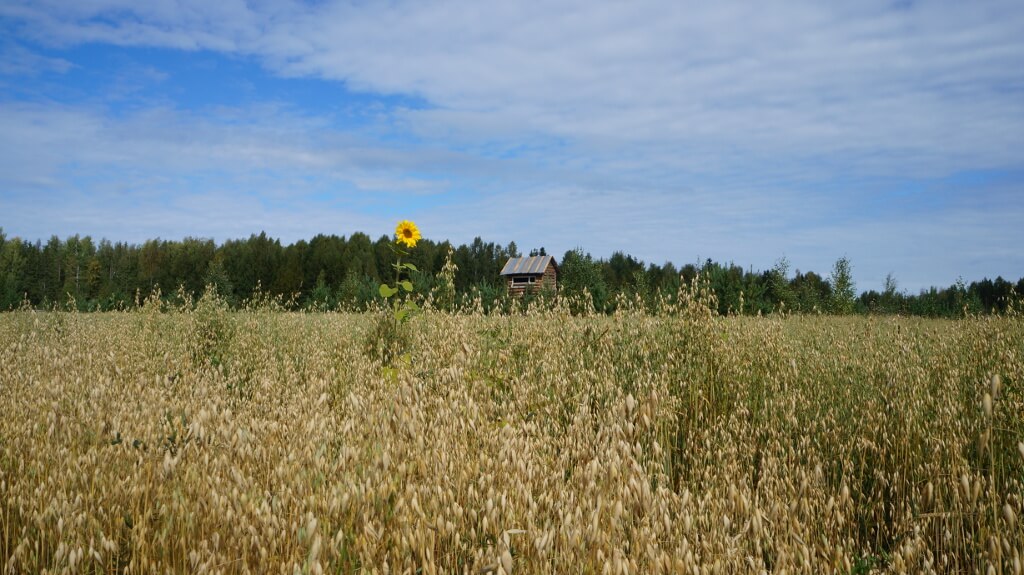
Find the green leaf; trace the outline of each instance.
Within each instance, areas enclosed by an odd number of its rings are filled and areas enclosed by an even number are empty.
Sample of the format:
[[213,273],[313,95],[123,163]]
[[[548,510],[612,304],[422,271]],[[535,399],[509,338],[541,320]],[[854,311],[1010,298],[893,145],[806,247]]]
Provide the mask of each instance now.
[[381,284],[379,288],[379,292],[381,296],[385,298],[389,298],[397,293],[399,289],[393,288],[386,284]]
[[413,290],[413,286],[411,282],[409,281],[404,281],[400,284],[404,290],[408,292],[412,292]]
[[419,310],[419,307],[415,302],[407,300],[405,303],[405,308],[409,310]]
[[410,270],[418,272],[418,268],[414,265],[410,263],[405,263],[404,266],[405,267]]
[[395,314],[396,320],[400,322],[404,321],[408,315],[409,311],[408,309],[400,309],[402,310],[398,310]]

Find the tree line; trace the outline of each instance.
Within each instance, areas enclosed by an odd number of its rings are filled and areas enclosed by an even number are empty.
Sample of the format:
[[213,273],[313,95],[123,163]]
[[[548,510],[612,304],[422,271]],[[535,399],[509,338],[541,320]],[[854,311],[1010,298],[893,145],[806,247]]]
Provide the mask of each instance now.
[[[364,310],[379,300],[378,285],[392,276],[395,255],[387,246],[393,239],[385,235],[374,240],[360,231],[347,236],[323,235],[285,245],[263,233],[217,245],[212,239],[186,238],[179,241],[155,239],[139,244],[94,240],[90,236],[52,237],[47,242],[8,238],[0,228],[0,309],[69,307],[85,310],[130,309],[159,288],[164,298],[198,298],[209,284],[233,306],[260,297],[278,297],[297,308]],[[682,286],[702,277],[714,292],[720,314],[764,314],[785,310],[800,313],[893,313],[950,318],[969,313],[1001,313],[1024,289],[1024,277],[1015,284],[1001,277],[922,290],[917,295],[899,291],[895,278],[890,274],[881,293],[874,290],[856,294],[852,266],[846,258],[838,259],[827,277],[811,271],[790,273],[790,263],[783,257],[771,269],[762,271],[711,261],[683,265],[646,263],[619,251],[605,259],[598,259],[577,248],[559,258],[559,292],[566,296],[586,296],[595,310],[611,312],[624,302],[654,308],[659,298],[671,300]],[[459,300],[478,300],[485,312],[508,302],[507,287],[499,272],[509,257],[523,256],[514,242],[504,246],[476,238],[469,245],[421,240],[407,259],[420,270],[412,278],[418,294],[433,293],[445,279],[442,270],[449,257],[456,270],[450,281]],[[547,255],[543,247],[529,251],[529,255]]]

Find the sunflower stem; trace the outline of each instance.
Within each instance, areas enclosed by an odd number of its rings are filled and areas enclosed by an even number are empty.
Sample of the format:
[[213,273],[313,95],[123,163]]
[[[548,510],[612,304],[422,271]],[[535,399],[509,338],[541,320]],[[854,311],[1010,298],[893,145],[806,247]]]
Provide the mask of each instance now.
[[[402,266],[402,262],[400,250],[398,250],[398,254],[397,263],[395,267],[395,290],[399,289],[400,278]],[[399,299],[397,296],[393,304],[393,315],[395,323],[395,334],[398,335],[399,325],[400,324],[398,315],[399,307]]]

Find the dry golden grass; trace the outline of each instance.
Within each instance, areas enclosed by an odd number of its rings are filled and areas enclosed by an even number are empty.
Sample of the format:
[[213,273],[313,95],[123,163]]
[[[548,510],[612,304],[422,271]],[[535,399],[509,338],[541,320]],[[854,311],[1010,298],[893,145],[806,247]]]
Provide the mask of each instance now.
[[666,310],[671,318],[622,313],[614,317],[572,317],[561,310],[506,316],[425,314],[410,323],[412,362],[391,375],[365,351],[376,320],[370,315],[228,312],[207,300],[187,311],[95,314],[13,312],[0,316],[0,561],[4,573],[419,573],[773,573],[962,572],[1020,573],[1024,539],[1020,518],[1024,487],[1024,324],[1018,317],[942,321],[818,317],[718,318],[695,306]]

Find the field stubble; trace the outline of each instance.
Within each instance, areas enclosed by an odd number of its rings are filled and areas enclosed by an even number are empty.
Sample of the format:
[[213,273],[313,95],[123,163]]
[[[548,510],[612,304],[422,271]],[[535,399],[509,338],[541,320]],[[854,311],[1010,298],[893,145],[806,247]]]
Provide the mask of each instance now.
[[449,573],[1021,572],[1024,535],[1019,519],[1024,491],[1024,324],[1019,317],[938,320],[818,317],[720,318],[694,305],[663,318],[625,312],[612,317],[573,317],[561,310],[506,316],[425,313],[410,324],[411,362],[389,372],[367,351],[376,318],[368,314],[305,314],[252,310],[232,312],[202,300],[187,311],[96,314],[16,312],[0,315],[0,562],[5,573],[167,572],[224,573],[300,572]]

